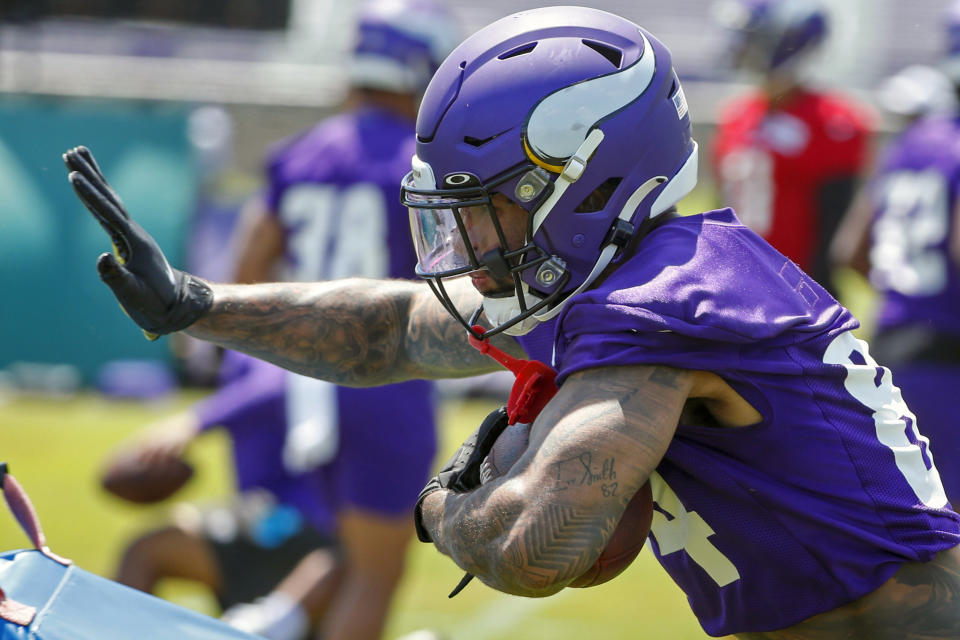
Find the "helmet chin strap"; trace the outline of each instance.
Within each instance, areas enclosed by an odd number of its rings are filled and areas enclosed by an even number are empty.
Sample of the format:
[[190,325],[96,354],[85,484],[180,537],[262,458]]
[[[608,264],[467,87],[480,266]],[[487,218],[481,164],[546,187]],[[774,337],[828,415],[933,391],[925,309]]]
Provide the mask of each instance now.
[[[604,132],[596,127],[588,135],[571,157],[567,160],[560,174],[554,184],[553,190],[546,200],[539,206],[534,214],[531,227],[531,237],[536,233],[543,221],[571,184],[578,180],[586,168],[588,161],[604,138]],[[494,298],[483,297],[483,309],[487,319],[494,327],[504,324],[522,313],[521,307],[515,294],[509,296]],[[507,335],[517,336],[526,334],[538,325],[541,320],[532,315],[514,325],[503,330]],[[523,283],[522,288],[525,305],[528,309],[538,303],[539,299],[529,293],[527,285]],[[536,163],[541,164],[538,160],[531,155]]]
[[[623,247],[611,241],[605,244],[592,270],[578,287],[552,308],[530,316],[503,331],[508,335],[516,336],[526,334],[542,322],[548,321],[558,315],[567,301],[592,285],[610,263],[616,254]],[[519,302],[515,294],[507,297],[493,298],[483,297],[483,308],[488,321],[495,327],[505,323],[522,313]],[[617,219],[626,222],[630,220],[643,200],[656,188],[668,180],[665,176],[657,176],[644,182],[631,196],[624,205]],[[524,302],[528,308],[540,301],[529,292],[527,285],[523,284]]]
[[[592,285],[593,283],[608,266],[616,254],[622,247],[613,242],[608,242],[603,248],[594,266],[583,282],[572,292],[552,308],[531,316],[539,322],[547,321],[558,315],[567,301]],[[667,181],[666,176],[657,176],[648,180],[637,189],[626,202],[617,219],[626,222],[630,220],[642,201],[657,187]]]
[[[494,328],[513,319],[522,312],[516,294],[505,297],[495,298],[483,297],[483,304],[484,314]],[[531,315],[514,325],[503,330],[505,334],[513,336],[524,335],[536,327],[541,322]],[[541,301],[529,292],[527,285],[522,284],[525,305],[529,308]]]

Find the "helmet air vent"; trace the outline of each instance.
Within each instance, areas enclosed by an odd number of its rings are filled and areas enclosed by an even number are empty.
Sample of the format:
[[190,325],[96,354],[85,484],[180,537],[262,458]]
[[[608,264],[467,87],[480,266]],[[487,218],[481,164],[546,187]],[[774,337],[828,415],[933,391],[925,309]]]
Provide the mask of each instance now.
[[596,51],[610,62],[614,67],[619,69],[621,65],[623,57],[622,51],[606,44],[590,40],[584,39],[582,41],[584,45]]
[[480,147],[493,140],[497,136],[491,136],[487,138],[481,139],[471,136],[466,136],[462,139],[465,143],[474,147]]
[[465,143],[474,147],[479,147],[485,144],[493,139],[493,137],[482,139],[477,138],[472,136],[466,136],[462,139]]
[[514,57],[527,54],[533,51],[539,42],[534,41],[534,42],[524,44],[514,48],[498,56],[498,60],[505,60]]
[[478,138],[473,136],[465,135],[463,139],[463,142],[474,147],[480,147],[490,142],[510,130],[510,129],[505,130],[485,138]]
[[606,180],[589,194],[584,199],[574,210],[575,213],[589,213],[603,210],[606,207],[607,203],[622,180],[622,177],[613,177]]

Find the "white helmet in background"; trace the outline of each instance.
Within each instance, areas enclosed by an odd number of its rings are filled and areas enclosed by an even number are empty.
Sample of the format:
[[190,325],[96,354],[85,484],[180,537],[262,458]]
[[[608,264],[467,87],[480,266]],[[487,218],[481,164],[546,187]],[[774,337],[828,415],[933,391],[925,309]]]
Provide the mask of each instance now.
[[926,65],[911,65],[884,80],[877,89],[876,94],[879,106],[887,112],[906,118],[914,118],[930,114],[950,112],[956,108],[957,100],[952,82],[941,70]]

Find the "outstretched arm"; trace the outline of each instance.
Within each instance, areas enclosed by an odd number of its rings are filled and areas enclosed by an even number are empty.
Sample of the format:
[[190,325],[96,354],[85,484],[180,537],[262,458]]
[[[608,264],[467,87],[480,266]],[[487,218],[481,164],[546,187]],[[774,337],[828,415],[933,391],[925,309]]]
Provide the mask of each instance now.
[[[465,377],[499,369],[499,365],[470,346],[465,329],[442,306],[424,283],[399,280],[348,279],[319,283],[282,283],[255,285],[211,285],[214,300],[210,310],[186,331],[191,335],[250,354],[296,372],[346,385],[368,386],[415,378]],[[447,287],[461,309],[473,309],[480,303],[480,296],[465,278]],[[519,345],[511,338],[497,336],[499,346],[521,356]]]
[[[189,328],[190,334],[259,357],[299,373],[346,385],[371,386],[415,378],[468,376],[497,369],[496,364],[469,346],[465,329],[446,313],[425,284],[403,281],[351,280],[310,284],[215,285],[171,267],[153,238],[131,218],[117,194],[112,190],[89,150],[80,146],[64,154],[71,184],[81,201],[107,233],[115,251],[101,255],[97,264],[100,277],[112,290],[122,307],[150,339]],[[451,287],[462,310],[471,310],[480,303],[480,296],[464,280]],[[505,337],[498,340],[497,345],[515,354],[523,353],[515,341]]]
[[528,448],[507,474],[464,494],[441,489],[427,496],[422,506],[422,521],[438,549],[491,587],[516,595],[545,596],[557,592],[586,571],[604,550],[630,499],[644,485],[666,451],[693,383],[692,373],[667,367],[632,366],[592,369],[571,376],[533,424]]

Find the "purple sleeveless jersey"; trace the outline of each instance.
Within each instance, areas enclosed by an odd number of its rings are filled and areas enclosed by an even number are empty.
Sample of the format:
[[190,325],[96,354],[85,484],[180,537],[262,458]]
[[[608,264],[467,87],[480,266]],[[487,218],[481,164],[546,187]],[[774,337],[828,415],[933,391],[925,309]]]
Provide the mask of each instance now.
[[[684,591],[703,628],[712,635],[783,628],[853,600],[877,588],[906,561],[927,561],[937,552],[960,543],[960,517],[950,510],[930,451],[886,369],[876,365],[864,344],[850,333],[859,323],[828,293],[726,210],[669,220],[642,241],[639,251],[598,287],[570,299],[557,324],[554,360],[560,383],[574,371],[605,366],[656,364],[717,373],[762,414],[762,423],[744,428],[713,428],[680,424],[668,451],[651,478],[655,504],[650,544],[662,565]],[[545,357],[545,349],[532,345],[533,357]]]
[[960,274],[950,255],[949,242],[955,226],[954,213],[960,188],[960,117],[936,116],[920,120],[901,134],[884,152],[877,176],[870,186],[873,199],[877,203],[872,230],[871,267],[870,279],[882,297],[877,322],[878,331],[911,324],[921,323],[943,334],[960,338]]

